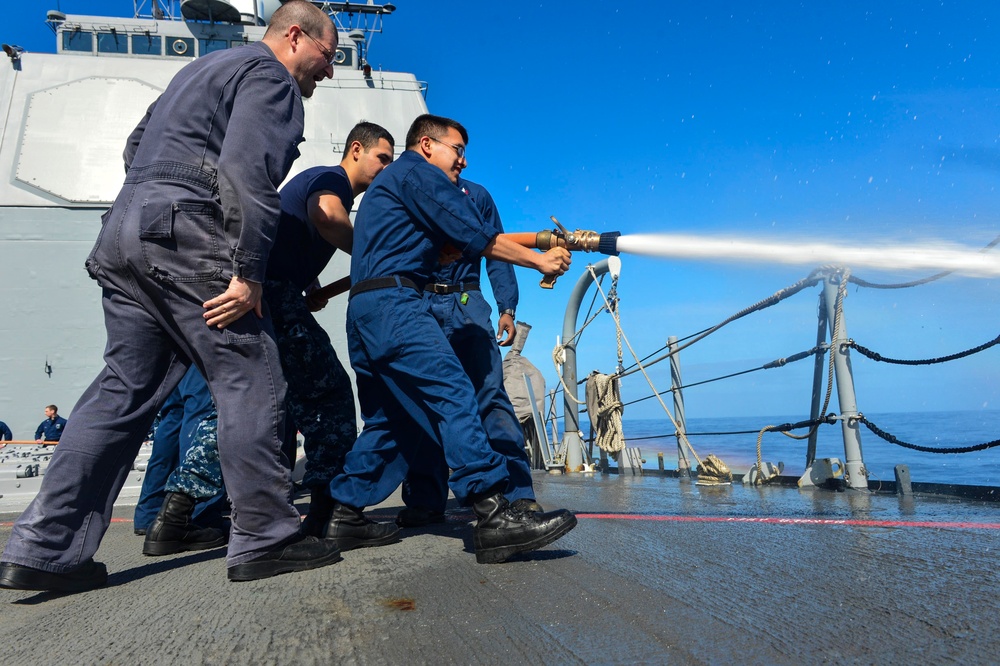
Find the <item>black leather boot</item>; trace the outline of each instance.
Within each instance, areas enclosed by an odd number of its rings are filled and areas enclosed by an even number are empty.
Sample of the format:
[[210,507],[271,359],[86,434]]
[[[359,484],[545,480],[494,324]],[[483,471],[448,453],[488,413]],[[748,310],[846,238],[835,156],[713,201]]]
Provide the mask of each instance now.
[[309,536],[322,537],[325,528],[330,519],[334,506],[334,500],[329,496],[327,487],[312,489],[309,510],[299,529],[303,535]]
[[540,504],[534,499],[522,498],[511,502],[512,507],[518,511],[523,513],[527,512],[534,513],[544,513],[544,510]]
[[397,542],[399,538],[399,528],[393,523],[378,523],[366,518],[361,510],[335,501],[333,510],[324,534],[325,538],[335,540],[342,551],[365,547],[379,546]]
[[472,507],[479,520],[473,532],[477,563],[499,563],[518,553],[538,549],[556,540],[571,530],[577,523],[576,517],[569,510],[562,509],[546,513],[519,510],[510,504],[502,494],[498,493],[475,501]]
[[219,547],[225,544],[227,539],[226,534],[220,530],[212,528],[203,528],[191,522],[191,516],[195,507],[195,499],[183,493],[173,492],[167,494],[160,511],[147,531],[143,547],[143,554],[153,556],[169,555],[185,551],[209,549]]
[[342,559],[339,549],[334,541],[298,534],[292,540],[267,551],[253,559],[229,568],[227,573],[229,581],[252,581],[285,573],[309,570],[338,562]]

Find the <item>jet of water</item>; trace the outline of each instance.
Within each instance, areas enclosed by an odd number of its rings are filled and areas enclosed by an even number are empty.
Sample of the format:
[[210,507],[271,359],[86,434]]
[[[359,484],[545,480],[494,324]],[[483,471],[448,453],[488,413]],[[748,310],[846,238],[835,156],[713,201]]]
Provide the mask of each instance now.
[[1000,276],[1000,256],[957,244],[940,241],[931,241],[910,245],[903,245],[881,242],[868,244],[863,247],[829,243],[764,241],[733,237],[714,237],[668,234],[631,234],[617,238],[617,251],[625,253],[665,258],[772,263],[802,265],[828,265],[875,268],[890,271],[951,271],[957,274],[974,277],[989,277]]

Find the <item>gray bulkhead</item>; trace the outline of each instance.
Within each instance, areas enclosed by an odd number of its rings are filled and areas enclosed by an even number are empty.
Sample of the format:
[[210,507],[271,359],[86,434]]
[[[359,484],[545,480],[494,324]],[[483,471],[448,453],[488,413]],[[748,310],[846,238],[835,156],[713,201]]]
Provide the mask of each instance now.
[[[114,198],[125,177],[121,155],[127,136],[174,74],[191,59],[190,53],[260,39],[264,27],[162,20],[68,16],[58,26],[59,53],[22,53],[19,63],[0,59],[0,418],[12,428],[16,439],[31,439],[47,405],[54,402],[68,419],[78,397],[101,369],[105,337],[99,287],[89,279],[82,265],[98,233],[101,214]],[[425,111],[424,85],[411,74],[361,71],[355,43],[343,32],[340,39],[345,65],[335,67],[335,78],[322,82],[311,99],[305,100],[306,140],[290,175],[317,164],[338,164],[347,132],[361,119],[383,124],[397,139],[397,155],[411,120]],[[347,358],[343,316],[346,306],[346,294],[317,314],[344,362]],[[348,274],[349,258],[338,253],[320,280],[325,284]],[[137,53],[159,49],[155,55]]]

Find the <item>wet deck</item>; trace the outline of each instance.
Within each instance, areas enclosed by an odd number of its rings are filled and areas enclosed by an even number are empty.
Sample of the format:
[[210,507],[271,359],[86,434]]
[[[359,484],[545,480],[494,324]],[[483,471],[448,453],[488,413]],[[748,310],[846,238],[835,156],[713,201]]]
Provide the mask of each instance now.
[[[539,500],[546,506],[565,506],[579,513],[579,526],[563,539],[525,558],[499,565],[477,565],[471,551],[470,514],[456,507],[447,523],[423,532],[409,531],[398,545],[345,553],[344,561],[323,569],[237,585],[226,580],[222,550],[153,559],[140,554],[141,538],[132,535],[131,507],[121,507],[96,559],[106,562],[111,573],[107,588],[70,596],[1,590],[5,664],[70,663],[103,664],[553,663],[995,663],[1000,647],[1000,622],[996,611],[1000,580],[995,561],[1000,539],[1000,505],[788,488],[701,487],[674,479],[538,475]],[[371,513],[390,519],[401,504],[396,496]],[[7,539],[12,514],[3,514],[0,539]]]

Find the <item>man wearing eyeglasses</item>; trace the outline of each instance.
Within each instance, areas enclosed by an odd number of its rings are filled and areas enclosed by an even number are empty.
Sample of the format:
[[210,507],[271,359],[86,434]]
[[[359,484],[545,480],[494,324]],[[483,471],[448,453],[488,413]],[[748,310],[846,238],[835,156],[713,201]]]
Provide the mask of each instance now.
[[537,549],[561,537],[576,525],[576,518],[566,510],[541,513],[522,512],[512,507],[503,493],[509,481],[506,459],[491,448],[477,409],[475,390],[440,326],[423,301],[423,289],[437,269],[439,256],[446,243],[460,249],[470,261],[483,256],[533,268],[546,275],[562,275],[569,267],[570,255],[559,247],[542,254],[519,246],[499,235],[499,228],[485,221],[470,198],[455,186],[465,163],[466,130],[454,120],[428,114],[418,117],[407,132],[406,151],[374,180],[361,205],[355,223],[347,327],[350,358],[356,375],[359,400],[365,425],[340,474],[329,485],[335,504],[325,535],[338,541],[341,551],[388,542],[395,526],[371,522],[363,514],[363,508],[383,500],[400,485],[411,463],[421,454],[419,443],[426,440],[441,448],[452,474],[448,484],[460,502],[471,505],[479,520],[473,534],[478,563],[501,562],[517,553]]
[[92,559],[110,522],[112,506],[159,406],[194,362],[210,385],[217,404],[220,461],[233,506],[227,562],[229,580],[250,580],[332,564],[341,558],[335,543],[299,535],[299,515],[290,499],[291,477],[281,457],[285,390],[270,319],[261,307],[262,283],[280,209],[277,189],[296,159],[304,128],[302,97],[312,96],[318,82],[333,75],[330,60],[339,38],[329,16],[308,2],[294,0],[278,7],[261,42],[211,53],[184,66],[154,103],[126,143],[126,182],[104,221],[86,269],[102,287],[107,332],[106,367],[79,400],[35,499],[15,523],[0,564],[0,587],[77,592],[105,585],[108,568]]
[[[491,318],[491,309],[481,290],[481,259],[472,260],[459,256],[456,260],[440,267],[423,290],[425,303],[441,327],[474,388],[480,417],[491,447],[506,458],[509,480],[503,494],[517,510],[532,512],[542,511],[541,506],[536,502],[522,428],[504,386],[503,362],[497,346],[511,346],[514,342],[515,323],[514,318],[519,296],[516,278],[511,264],[490,259],[486,260],[486,271],[500,313],[495,336]],[[396,523],[402,528],[413,528],[443,521],[448,492],[448,468],[440,449],[426,444],[408,473],[403,485],[402,499],[406,506],[397,514]],[[499,211],[486,187],[461,177],[457,184],[462,192],[470,197],[486,222],[503,232]]]

